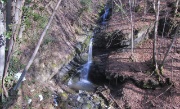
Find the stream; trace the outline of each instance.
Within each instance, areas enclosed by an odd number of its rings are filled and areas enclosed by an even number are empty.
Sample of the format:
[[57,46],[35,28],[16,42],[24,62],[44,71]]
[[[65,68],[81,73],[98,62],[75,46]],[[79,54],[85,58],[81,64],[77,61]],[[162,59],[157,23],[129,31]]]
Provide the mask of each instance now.
[[82,68],[80,73],[80,77],[76,76],[76,75],[71,78],[70,79],[68,82],[68,86],[73,89],[78,90],[94,91],[95,89],[95,85],[88,80],[88,78],[90,67],[92,63],[92,51],[93,41],[93,37],[90,41],[89,46],[88,56],[88,60],[87,63],[84,64]]
[[[96,87],[96,85],[94,85],[89,79],[88,80],[89,76],[90,69],[92,65],[92,60],[93,44],[93,39],[92,37],[89,43],[88,56],[88,60],[83,66],[81,69],[80,76],[78,75],[77,74],[70,78],[70,80],[68,82],[68,86],[73,89],[78,90],[84,90],[88,91],[92,92],[90,91],[95,91]],[[109,6],[105,6],[104,13],[101,15],[100,20],[100,24],[101,26],[105,26],[107,24],[107,20],[109,19],[111,11],[111,8]],[[95,32],[94,34],[96,34]]]

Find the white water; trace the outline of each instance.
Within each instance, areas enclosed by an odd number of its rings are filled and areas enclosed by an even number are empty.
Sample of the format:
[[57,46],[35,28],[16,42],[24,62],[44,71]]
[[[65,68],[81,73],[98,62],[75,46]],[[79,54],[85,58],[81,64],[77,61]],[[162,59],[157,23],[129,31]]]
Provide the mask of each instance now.
[[82,72],[81,70],[80,81],[78,78],[80,77],[75,77],[70,79],[68,83],[68,86],[76,90],[80,90],[93,91],[95,87],[89,80],[88,82],[88,76],[91,64],[92,64],[92,47],[93,39],[91,39],[89,44],[88,59],[87,63],[83,65]]
[[87,79],[88,77],[90,67],[92,63],[92,47],[93,39],[90,40],[88,55],[88,61],[85,65],[84,63],[81,74],[81,78],[83,79]]
[[107,24],[106,20],[107,20],[110,9],[111,8],[105,7],[105,13],[101,16],[102,20],[101,24],[104,25],[106,25]]
[[93,39],[90,40],[88,55],[88,63],[92,63],[92,45]]

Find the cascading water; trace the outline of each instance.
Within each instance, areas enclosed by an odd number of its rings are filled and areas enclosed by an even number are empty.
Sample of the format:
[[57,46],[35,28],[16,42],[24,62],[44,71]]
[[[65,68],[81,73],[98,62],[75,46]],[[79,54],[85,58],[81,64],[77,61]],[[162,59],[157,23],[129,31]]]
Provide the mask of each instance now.
[[103,22],[106,21],[107,18],[109,13],[109,8],[105,9],[105,12],[102,17],[103,18]]
[[89,70],[92,63],[92,45],[93,39],[90,40],[88,55],[88,62],[87,63],[83,65],[83,68],[81,74],[81,79],[88,79]]
[[[91,39],[89,44],[88,59],[87,63],[83,65],[80,71],[80,73],[75,73],[77,74],[72,77],[71,78],[68,82],[68,86],[71,88],[76,89],[74,90],[79,90],[94,91],[95,89],[95,85],[88,80],[88,77],[89,73],[92,63],[92,51],[93,43],[93,39]],[[111,16],[112,10],[111,6],[107,5],[108,6],[105,6],[104,14],[101,16],[100,21],[100,22],[102,26],[106,26],[107,22],[106,22],[109,18]],[[92,34],[96,34],[97,33],[96,29],[95,32]]]
[[89,47],[88,58],[88,63],[92,63],[92,49],[93,37],[90,41]]
[[92,64],[92,47],[93,39],[90,40],[88,55],[88,59],[87,63],[83,65],[83,67],[81,71],[80,77],[75,77],[70,79],[68,83],[68,86],[74,89],[79,90],[94,91],[95,87],[88,79],[88,76],[91,64]]

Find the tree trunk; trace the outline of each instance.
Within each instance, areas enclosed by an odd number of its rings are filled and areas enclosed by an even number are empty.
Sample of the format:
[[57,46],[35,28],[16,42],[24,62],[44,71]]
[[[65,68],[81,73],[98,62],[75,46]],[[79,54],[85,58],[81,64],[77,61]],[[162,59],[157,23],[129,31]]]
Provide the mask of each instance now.
[[156,48],[157,40],[157,34],[158,24],[159,16],[159,12],[160,0],[158,0],[157,3],[157,10],[155,11],[156,17],[155,21],[154,34],[153,48],[153,64],[155,67],[156,70],[157,68],[157,52]]
[[[4,69],[5,61],[5,39],[4,35],[3,35],[6,29],[5,28],[5,24],[3,23],[4,19],[4,16],[2,12],[2,9],[0,9],[0,86],[2,89],[2,81]],[[1,91],[3,90],[0,90],[0,93],[3,93]],[[1,6],[1,2],[0,4]]]
[[121,8],[123,5],[122,6],[122,1],[120,0],[119,1]]
[[153,8],[155,12],[156,9],[156,0],[153,0]]
[[176,14],[178,10],[178,5],[180,0],[176,0],[175,12],[174,13]]
[[4,85],[5,81],[4,83],[6,76],[8,75],[8,71],[7,73],[9,66],[10,60],[12,55],[16,40],[16,38],[19,32],[21,23],[22,9],[24,5],[24,0],[17,0],[14,4],[16,5],[14,6],[13,7],[12,14],[14,15],[13,18],[15,19],[12,19],[14,22],[11,32],[12,32],[12,35],[9,41],[8,49],[8,53],[7,53],[5,65],[3,78],[2,82],[3,86],[3,89],[5,93],[6,97],[8,97],[8,93]]
[[134,37],[133,31],[134,23],[133,25],[133,20],[132,9],[132,5],[131,0],[129,0],[130,8],[130,13],[131,17],[130,15],[131,28],[131,56],[133,56],[133,53],[134,49],[133,51],[134,47],[134,40],[133,35]]
[[147,0],[144,0],[144,15],[148,14],[147,13]]

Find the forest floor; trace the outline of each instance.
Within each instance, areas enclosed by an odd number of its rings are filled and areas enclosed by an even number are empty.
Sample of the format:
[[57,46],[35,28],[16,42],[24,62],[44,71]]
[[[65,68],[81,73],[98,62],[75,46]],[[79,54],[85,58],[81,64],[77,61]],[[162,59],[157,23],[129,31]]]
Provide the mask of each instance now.
[[[150,62],[152,58],[152,51],[153,43],[151,39],[149,39],[140,44],[139,45],[134,51],[134,61],[130,58],[131,54],[131,50],[125,52],[119,53],[115,52],[110,54],[108,58],[108,61],[107,68],[106,72],[110,73],[106,75],[113,75],[115,80],[115,78],[123,77],[126,78],[131,78],[132,81],[129,80],[123,84],[119,85],[118,81],[112,88],[111,93],[111,94],[119,106],[123,106],[124,108],[139,109],[153,108],[156,109],[176,109],[180,108],[180,88],[179,90],[180,84],[180,65],[179,61],[180,57],[180,38],[178,38],[175,43],[173,48],[172,48],[170,53],[166,59],[163,71],[163,76],[161,79],[169,78],[172,83],[172,84],[160,86],[153,89],[152,87],[147,84],[144,83],[143,86],[144,88],[136,86],[138,85],[134,83],[135,80],[135,82],[139,81],[138,83],[151,80],[155,78],[154,73],[151,71]],[[167,50],[170,43],[171,38],[158,38],[158,55],[157,60],[158,58],[158,63],[162,62],[162,58],[163,58],[165,53]]]
[[[109,83],[105,84],[107,85],[106,89],[100,92],[104,97],[108,101],[113,102],[116,108],[124,109],[179,109],[180,107],[180,62],[179,64],[180,58],[180,38],[178,37],[173,46],[165,62],[163,69],[163,75],[158,78],[156,73],[153,72],[152,58],[153,54],[153,40],[150,36],[150,38],[138,44],[134,49],[133,58],[131,58],[131,49],[126,49],[120,50],[123,52],[118,52],[117,50],[113,51],[99,50],[101,49],[94,50],[95,59],[98,63],[101,62],[105,64],[105,76],[109,79]],[[123,32],[125,34],[131,32],[130,24],[127,17],[121,13],[113,13],[113,14],[108,22],[108,27],[102,31],[107,33],[118,30]],[[147,13],[145,16],[142,11],[141,12],[133,13],[134,17],[134,25],[135,25],[134,29],[138,30],[153,23],[154,23],[155,17],[153,13]],[[171,42],[172,38],[168,37],[164,36],[158,36],[157,43],[157,61],[158,65],[160,65],[169,46]],[[168,18],[172,18],[171,13],[171,8],[167,8],[167,13],[162,11],[160,13],[160,19],[166,17],[165,15],[168,13]],[[161,10],[165,9],[167,3],[161,2]],[[179,18],[176,19],[179,23],[180,19]],[[160,29],[163,27],[159,27],[159,31]]]
[[[163,69],[163,76],[157,78],[157,74],[154,73],[152,69],[153,43],[153,39],[150,38],[138,44],[134,49],[133,58],[131,58],[131,49],[127,49],[121,50],[124,52],[120,52],[114,51],[110,52],[106,58],[106,63],[105,70],[106,74],[105,74],[107,78],[111,78],[109,82],[107,90],[111,90],[102,92],[107,100],[110,100],[114,102],[116,106],[122,109],[154,109],[179,109],[180,107],[180,48],[180,38],[178,37],[173,46],[165,62]],[[107,33],[118,29],[123,31],[126,33],[130,33],[130,23],[125,23],[128,22],[127,18],[122,19],[117,21],[117,19],[121,19],[123,15],[119,13],[115,13],[112,17],[109,22],[107,30],[105,30]],[[169,46],[171,42],[172,38],[166,37],[158,36],[157,43],[157,61],[158,65],[160,65]],[[135,19],[135,29],[141,28],[145,25],[148,25],[155,20],[153,14],[149,13],[145,16],[141,13],[137,13]],[[161,12],[160,18],[165,17],[165,13]],[[165,7],[165,3],[162,2],[162,6],[161,8]],[[179,23],[180,20],[176,19]],[[168,11],[171,11],[170,7]],[[95,54],[101,54],[100,52]],[[105,64],[105,60],[104,61]]]

